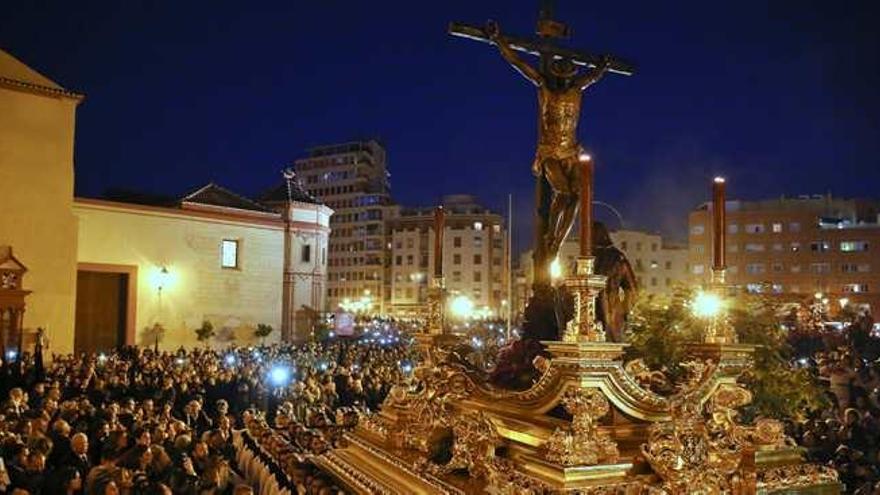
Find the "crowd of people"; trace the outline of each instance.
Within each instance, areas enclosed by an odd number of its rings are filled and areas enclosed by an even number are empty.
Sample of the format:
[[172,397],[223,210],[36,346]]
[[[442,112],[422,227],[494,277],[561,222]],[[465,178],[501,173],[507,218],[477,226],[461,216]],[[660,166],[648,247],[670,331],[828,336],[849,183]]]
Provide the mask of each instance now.
[[841,480],[846,486],[848,492],[863,495],[880,494],[880,361],[868,359],[846,347],[834,350],[817,352],[811,359],[801,359],[801,365],[810,367],[827,386],[827,401],[829,405],[803,422],[791,424],[792,432],[799,445],[805,447],[811,460],[832,465],[839,472]]
[[332,481],[309,465],[309,454],[331,447],[341,428],[350,427],[355,410],[377,408],[393,384],[411,371],[411,356],[404,343],[345,342],[336,340],[321,344],[227,349],[223,351],[201,349],[160,352],[145,348],[124,348],[111,353],[74,356],[57,356],[43,369],[41,357],[18,356],[14,363],[5,364],[0,390],[6,400],[0,407],[0,493],[31,494],[245,494],[254,493],[256,483],[243,472],[239,437],[244,431],[250,441],[260,441],[259,424],[282,426],[288,455],[280,480],[292,493],[329,494],[338,492]]

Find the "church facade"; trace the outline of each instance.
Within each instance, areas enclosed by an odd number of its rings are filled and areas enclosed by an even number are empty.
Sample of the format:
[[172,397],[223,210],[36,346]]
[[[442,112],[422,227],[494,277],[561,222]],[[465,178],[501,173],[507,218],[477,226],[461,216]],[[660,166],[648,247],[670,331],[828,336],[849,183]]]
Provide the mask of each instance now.
[[[289,177],[256,202],[211,182],[178,200],[161,205],[74,197],[73,146],[76,107],[84,96],[66,90],[1,50],[0,54],[0,241],[27,269],[23,287],[29,291],[22,323],[26,351],[38,327],[44,329],[49,353],[98,351],[125,344],[154,345],[167,349],[204,344],[218,346],[263,341],[254,333],[258,325],[270,325],[274,330],[265,341],[306,340],[324,307],[329,221],[333,211],[303,191],[296,180]],[[214,337],[198,342],[196,328],[211,326]]]

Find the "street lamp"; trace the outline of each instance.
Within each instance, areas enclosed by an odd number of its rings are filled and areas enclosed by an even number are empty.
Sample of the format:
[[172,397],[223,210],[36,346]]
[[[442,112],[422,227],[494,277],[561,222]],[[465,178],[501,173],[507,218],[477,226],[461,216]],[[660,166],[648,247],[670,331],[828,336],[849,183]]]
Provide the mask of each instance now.
[[452,300],[450,304],[450,309],[453,315],[459,318],[465,319],[470,317],[472,315],[474,308],[474,303],[467,296],[459,295]]

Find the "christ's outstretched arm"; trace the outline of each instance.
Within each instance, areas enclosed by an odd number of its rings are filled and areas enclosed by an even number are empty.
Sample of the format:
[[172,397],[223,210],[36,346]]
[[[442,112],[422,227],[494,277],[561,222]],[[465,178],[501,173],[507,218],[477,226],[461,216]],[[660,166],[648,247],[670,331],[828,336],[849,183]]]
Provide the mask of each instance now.
[[510,46],[507,40],[500,34],[500,30],[497,23],[491,21],[486,24],[486,29],[489,39],[497,45],[503,58],[509,63],[522,75],[536,86],[542,86],[543,79],[537,70],[519,57]]
[[601,79],[607,71],[610,65],[610,58],[604,55],[599,65],[594,68],[589,70],[584,74],[575,79],[573,86],[578,88],[582,91],[587,89],[591,85]]

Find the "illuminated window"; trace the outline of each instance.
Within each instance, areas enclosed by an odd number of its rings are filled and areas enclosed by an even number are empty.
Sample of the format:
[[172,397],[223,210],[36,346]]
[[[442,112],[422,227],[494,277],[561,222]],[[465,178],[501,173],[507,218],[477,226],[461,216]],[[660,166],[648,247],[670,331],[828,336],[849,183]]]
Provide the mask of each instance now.
[[831,243],[828,241],[815,241],[811,243],[811,250],[815,252],[826,252],[831,250]]
[[701,235],[704,233],[705,229],[703,225],[695,225],[691,227],[690,232],[693,235]]
[[692,273],[697,275],[705,273],[704,272],[704,265],[700,264],[693,265],[692,272]]
[[473,229],[477,231],[481,231],[483,229],[483,225],[482,222],[474,222],[473,227]]
[[864,241],[842,241],[840,244],[840,250],[843,252],[851,252],[868,251],[868,243]]
[[868,284],[845,284],[843,287],[843,293],[861,293],[868,292]]
[[775,233],[781,233],[782,231],[782,223],[773,223],[772,226],[772,232]]
[[238,268],[238,240],[223,240],[221,244],[221,267],[226,268]]
[[748,293],[752,293],[754,294],[763,292],[763,284],[759,283],[750,283],[746,285],[746,289]]

